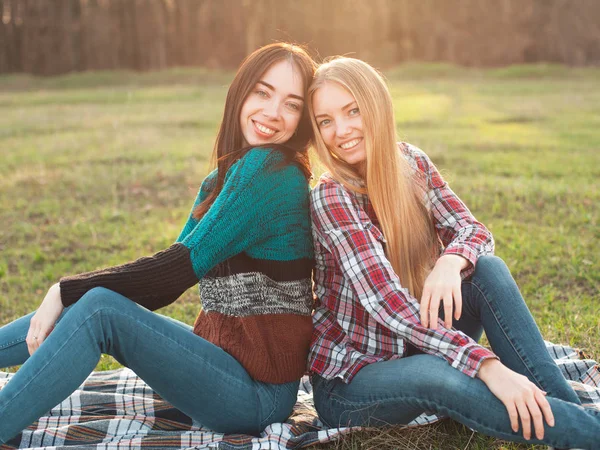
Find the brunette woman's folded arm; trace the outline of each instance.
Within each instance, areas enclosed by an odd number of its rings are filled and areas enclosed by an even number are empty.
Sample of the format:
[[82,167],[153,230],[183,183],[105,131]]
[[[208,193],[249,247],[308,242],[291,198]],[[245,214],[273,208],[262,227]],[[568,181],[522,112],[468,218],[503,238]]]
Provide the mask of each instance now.
[[453,192],[430,159],[422,150],[408,143],[401,143],[401,149],[416,165],[419,172],[424,175],[427,183],[427,200],[431,209],[436,229],[444,247],[443,255],[458,255],[466,259],[470,263],[461,271],[461,276],[465,278],[473,273],[478,258],[485,255],[492,255],[494,251],[494,240],[492,234],[482,223],[477,220],[458,196]]
[[460,331],[446,328],[443,323],[435,330],[423,326],[419,318],[419,303],[401,283],[386,256],[381,242],[374,234],[374,227],[362,223],[359,217],[358,208],[344,188],[334,182],[327,182],[317,186],[311,193],[311,215],[313,223],[313,235],[325,249],[331,252],[344,276],[351,287],[358,301],[375,320],[415,346],[425,352],[443,358],[454,367],[471,377],[475,377],[484,360],[497,358],[495,354],[481,346]]
[[[61,297],[64,307],[73,304],[93,287],[105,287],[121,294],[149,309],[154,310],[172,303],[186,290],[197,283],[212,267],[262,240],[269,232],[270,215],[277,213],[279,204],[290,200],[285,191],[290,182],[288,171],[273,168],[282,158],[280,152],[262,149],[253,149],[231,167],[227,175],[221,192],[204,216],[198,221],[190,215],[182,233],[172,246],[151,256],[142,258],[126,264],[62,278],[60,282]],[[201,196],[206,195],[201,189],[194,206],[198,205]]]

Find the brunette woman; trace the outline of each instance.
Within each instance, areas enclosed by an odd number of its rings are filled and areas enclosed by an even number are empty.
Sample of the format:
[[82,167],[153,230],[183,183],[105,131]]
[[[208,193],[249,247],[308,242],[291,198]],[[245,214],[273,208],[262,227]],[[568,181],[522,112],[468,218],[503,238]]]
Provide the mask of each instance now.
[[[217,432],[257,434],[271,423],[285,421],[295,404],[299,379],[304,373],[311,332],[311,274],[313,253],[310,232],[307,146],[310,138],[310,124],[305,109],[305,94],[314,73],[313,61],[303,49],[290,44],[274,44],[256,50],[241,65],[229,89],[214,151],[219,166],[203,181],[190,215],[174,245],[158,253],[120,266],[63,278],[50,289],[37,311],[0,328],[0,367],[24,364],[0,393],[0,444],[7,441],[73,392],[93,370],[103,352],[112,355],[122,364],[130,368],[170,403],[201,424]],[[175,301],[186,289],[198,283],[203,306],[193,328],[152,312]]]

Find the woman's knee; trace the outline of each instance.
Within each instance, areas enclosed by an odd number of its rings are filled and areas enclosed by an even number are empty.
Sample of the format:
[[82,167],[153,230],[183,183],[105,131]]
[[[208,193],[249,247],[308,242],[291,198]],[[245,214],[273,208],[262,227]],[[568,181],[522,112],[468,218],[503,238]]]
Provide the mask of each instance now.
[[96,287],[85,293],[76,303],[71,306],[70,311],[66,318],[69,323],[74,323],[80,325],[85,324],[87,328],[94,336],[94,341],[100,343],[100,352],[113,355],[115,347],[116,335],[131,327],[130,311],[132,307],[139,306],[125,297],[111,290],[101,287]]
[[89,315],[102,310],[119,310],[126,306],[131,301],[125,297],[109,289],[102,287],[95,287],[88,291],[74,304],[72,308],[85,311]]
[[493,255],[489,255],[480,257],[477,262],[473,278],[482,281],[488,281],[497,286],[507,283],[513,283],[514,281],[506,264],[501,258]]
[[476,265],[476,270],[507,270],[507,267],[504,261],[500,257],[493,255],[486,255],[478,258]]

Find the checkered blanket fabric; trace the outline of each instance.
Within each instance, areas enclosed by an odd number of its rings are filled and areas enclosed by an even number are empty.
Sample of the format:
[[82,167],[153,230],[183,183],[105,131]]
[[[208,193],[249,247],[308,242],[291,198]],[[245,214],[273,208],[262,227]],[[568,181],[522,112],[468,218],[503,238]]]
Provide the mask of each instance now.
[[[5,445],[0,445],[0,450],[33,448],[40,449],[99,450],[118,449],[185,449],[189,448],[246,449],[295,449],[332,441],[358,428],[343,428],[325,429],[319,420],[313,406],[311,388],[307,376],[301,380],[298,401],[290,418],[284,423],[271,424],[259,437],[244,435],[224,435],[205,429],[162,399],[128,368],[111,371],[93,373],[77,391]],[[577,393],[586,408],[600,409],[600,366],[574,348],[547,343],[548,350]],[[424,414],[411,422],[409,426],[424,425],[439,420],[437,416]],[[0,371],[0,388],[10,381],[12,374]]]

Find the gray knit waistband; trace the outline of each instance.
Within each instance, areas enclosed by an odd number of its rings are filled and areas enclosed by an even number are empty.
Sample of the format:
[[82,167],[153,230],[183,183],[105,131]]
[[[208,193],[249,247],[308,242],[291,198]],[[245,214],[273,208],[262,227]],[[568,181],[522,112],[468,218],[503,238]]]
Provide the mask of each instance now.
[[304,279],[292,281],[275,281],[260,272],[252,272],[215,278],[208,277],[202,278],[199,282],[199,289],[203,310],[207,312],[214,311],[229,315],[240,317],[265,314],[289,314],[310,315],[312,307],[312,283],[310,279]]

